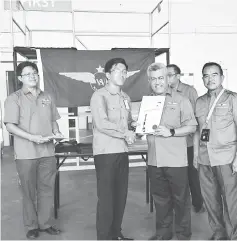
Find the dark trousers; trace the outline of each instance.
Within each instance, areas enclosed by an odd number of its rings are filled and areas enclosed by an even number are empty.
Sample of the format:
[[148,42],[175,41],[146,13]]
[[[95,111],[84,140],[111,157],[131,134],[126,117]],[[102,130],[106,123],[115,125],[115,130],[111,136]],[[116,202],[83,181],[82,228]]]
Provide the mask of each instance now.
[[[232,175],[232,169],[231,164],[213,167],[199,164],[199,174],[202,193],[205,204],[208,214],[209,222],[215,238],[228,237],[232,240],[237,240],[237,175],[236,173]],[[228,236],[228,230],[230,231]]]
[[188,182],[188,167],[160,167],[148,166],[148,170],[151,184],[151,193],[152,193],[156,209],[156,232],[157,236],[161,236],[165,239],[172,236],[173,212],[175,216],[175,228],[178,239],[188,240],[191,236],[191,204],[189,187]]
[[194,167],[193,162],[194,155],[193,146],[187,148],[188,164],[188,173],[189,185],[191,193],[192,199],[192,204],[197,211],[201,209],[203,204],[203,199],[202,197],[200,184],[198,172],[196,168]]
[[121,226],[125,208],[127,196],[128,186],[128,174],[129,170],[128,153],[116,153],[114,154],[109,154],[95,155],[94,160],[96,172],[97,182],[97,194],[98,198],[97,209],[96,225],[97,231],[97,240],[110,240],[114,237],[120,236],[121,232]]
[[56,161],[55,157],[44,157],[46,158],[32,159],[16,159],[16,167],[18,174],[20,182],[20,187],[22,192],[23,212],[23,219],[24,225],[27,231],[38,228],[45,229],[53,225],[53,221],[54,222],[52,209],[54,200],[54,190],[56,170]]

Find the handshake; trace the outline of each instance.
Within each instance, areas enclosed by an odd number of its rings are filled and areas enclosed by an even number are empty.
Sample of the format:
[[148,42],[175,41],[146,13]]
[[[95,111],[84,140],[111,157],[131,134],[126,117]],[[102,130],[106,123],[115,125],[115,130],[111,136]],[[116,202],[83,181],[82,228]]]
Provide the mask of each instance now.
[[136,133],[130,130],[127,130],[125,133],[124,138],[128,145],[129,144],[130,145],[134,143],[136,139]]
[[139,122],[133,121],[131,124],[131,126],[132,130],[128,130],[125,132],[124,139],[126,140],[127,144],[131,145],[132,144],[135,142],[136,138],[136,133],[134,131],[136,130],[136,126],[140,125],[137,123]]

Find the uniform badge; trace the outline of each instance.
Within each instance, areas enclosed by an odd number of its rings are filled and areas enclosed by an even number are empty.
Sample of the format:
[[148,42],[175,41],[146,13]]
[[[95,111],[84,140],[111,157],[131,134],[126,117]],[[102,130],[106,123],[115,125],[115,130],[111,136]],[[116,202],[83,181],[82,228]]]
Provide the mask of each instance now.
[[43,98],[41,102],[43,107],[46,106],[48,106],[50,104],[50,100],[45,98],[44,100]]
[[130,108],[129,103],[128,105],[128,100],[126,99],[124,99],[124,104],[126,109],[129,110]]

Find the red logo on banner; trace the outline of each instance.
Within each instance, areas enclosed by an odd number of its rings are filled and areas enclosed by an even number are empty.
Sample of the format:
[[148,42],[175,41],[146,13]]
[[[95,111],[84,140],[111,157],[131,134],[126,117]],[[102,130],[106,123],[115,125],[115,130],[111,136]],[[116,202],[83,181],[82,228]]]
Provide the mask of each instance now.
[[95,91],[96,91],[96,90],[101,88],[107,84],[107,80],[106,76],[104,72],[104,67],[103,69],[100,65],[97,69],[96,67],[97,71],[94,75],[95,79],[95,82],[97,83],[90,83],[91,88]]

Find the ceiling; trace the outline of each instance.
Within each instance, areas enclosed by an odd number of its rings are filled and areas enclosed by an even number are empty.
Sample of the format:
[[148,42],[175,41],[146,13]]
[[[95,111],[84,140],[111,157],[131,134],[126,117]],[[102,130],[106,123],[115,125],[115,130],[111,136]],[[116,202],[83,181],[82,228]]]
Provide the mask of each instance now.
[[72,0],[72,5],[73,9],[81,10],[96,11],[110,11],[129,12],[148,12],[148,13],[152,11],[160,1],[161,0],[76,0]]
[[[52,11],[71,11],[71,9],[75,10],[84,11],[97,11],[108,12],[106,11],[113,12],[128,12],[149,13],[156,7],[158,3],[163,0],[62,0],[37,0],[39,1],[31,0],[21,0],[21,4],[23,5],[25,10],[29,10]],[[3,0],[6,2],[8,0]]]

